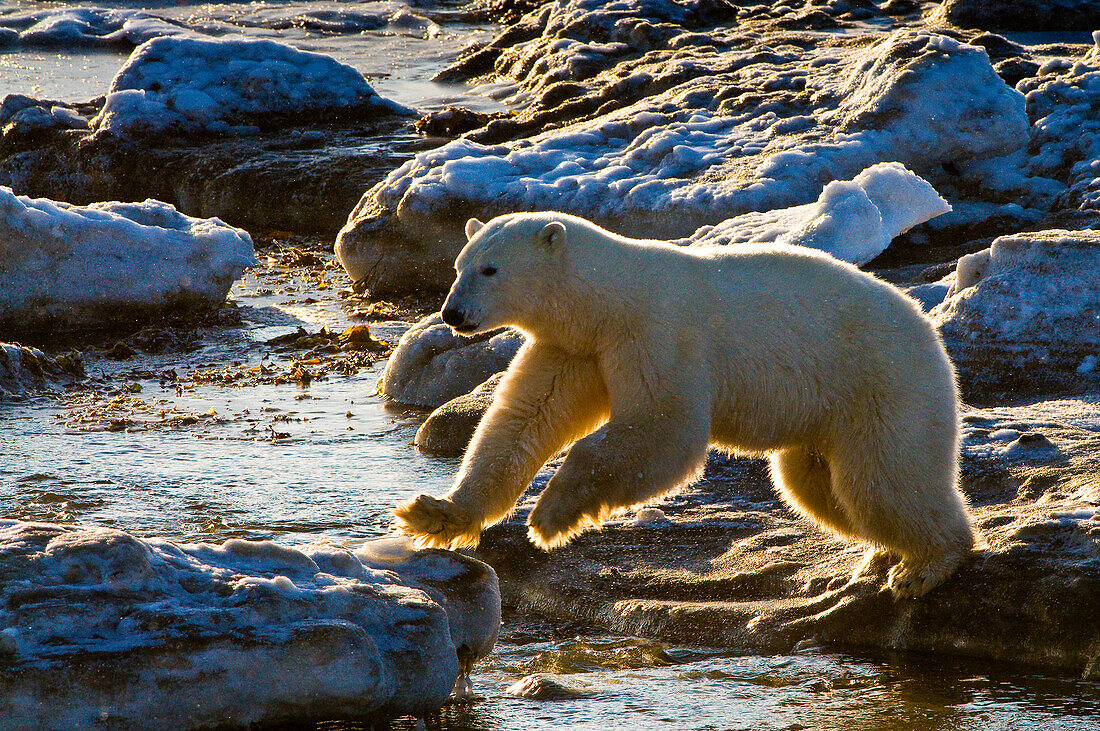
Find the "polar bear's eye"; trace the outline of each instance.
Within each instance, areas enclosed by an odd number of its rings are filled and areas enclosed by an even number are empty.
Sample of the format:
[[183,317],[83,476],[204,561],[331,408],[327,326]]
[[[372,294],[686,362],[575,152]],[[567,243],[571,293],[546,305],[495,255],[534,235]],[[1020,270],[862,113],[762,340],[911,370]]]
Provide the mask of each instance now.
[[496,275],[497,271],[496,267],[491,266],[487,266],[481,270],[481,274],[485,276],[491,276]]

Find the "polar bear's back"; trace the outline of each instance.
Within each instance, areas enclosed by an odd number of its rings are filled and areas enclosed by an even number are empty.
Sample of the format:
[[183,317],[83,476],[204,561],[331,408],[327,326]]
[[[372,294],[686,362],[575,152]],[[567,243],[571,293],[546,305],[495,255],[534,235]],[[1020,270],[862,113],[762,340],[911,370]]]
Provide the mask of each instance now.
[[712,338],[709,345],[710,373],[723,374],[716,390],[715,412],[736,415],[727,427],[731,440],[751,450],[765,451],[826,428],[831,416],[851,424],[851,413],[875,405],[896,412],[908,412],[918,421],[942,419],[944,429],[953,429],[957,399],[952,366],[934,327],[916,302],[893,286],[823,253],[796,246],[742,246],[730,252],[715,252],[699,257],[711,302],[698,304],[701,324],[706,318]]

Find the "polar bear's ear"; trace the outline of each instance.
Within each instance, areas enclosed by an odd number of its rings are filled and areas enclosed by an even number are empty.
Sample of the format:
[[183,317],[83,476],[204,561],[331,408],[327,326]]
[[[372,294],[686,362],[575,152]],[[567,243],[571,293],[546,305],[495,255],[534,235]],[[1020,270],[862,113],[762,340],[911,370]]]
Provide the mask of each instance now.
[[484,227],[484,223],[475,218],[470,218],[465,225],[465,234],[468,240],[473,238],[474,235]]
[[566,235],[566,228],[564,224],[558,221],[553,221],[545,225],[539,235],[539,242],[545,249],[550,250],[560,248],[565,241]]

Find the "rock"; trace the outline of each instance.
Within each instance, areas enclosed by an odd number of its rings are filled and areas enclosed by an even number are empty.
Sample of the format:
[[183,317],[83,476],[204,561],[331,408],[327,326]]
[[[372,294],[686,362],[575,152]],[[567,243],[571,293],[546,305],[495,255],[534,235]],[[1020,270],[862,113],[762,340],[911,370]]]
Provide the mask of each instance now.
[[594,624],[618,633],[762,652],[789,652],[800,643],[817,642],[836,648],[940,652],[1036,666],[1073,675],[1095,677],[1100,650],[1100,627],[1092,619],[1100,609],[1100,490],[1095,479],[1096,434],[1100,429],[1100,410],[1094,392],[1080,399],[1049,399],[1022,406],[973,410],[965,414],[961,484],[986,545],[943,585],[921,599],[896,601],[884,587],[888,561],[875,560],[853,578],[864,549],[829,536],[781,505],[769,483],[766,463],[712,455],[703,480],[661,504],[670,521],[639,526],[622,520],[546,554],[532,547],[526,536],[525,515],[552,471],[544,470],[514,519],[486,530],[476,554],[497,568],[506,605],[531,615]]
[[460,335],[443,323],[438,312],[415,324],[402,338],[391,356],[379,383],[379,391],[385,398],[406,405],[435,408],[457,397],[468,393],[495,373],[505,370],[523,342],[523,336],[514,330],[500,329],[468,337]]
[[1058,385],[1083,384],[1077,369],[1085,356],[1100,351],[1100,232],[1053,230],[999,237],[990,248],[963,257],[958,261],[953,284],[944,301],[929,313],[939,327],[965,386],[971,394],[995,388],[1028,393]]
[[332,109],[350,112],[373,108],[379,115],[410,111],[377,95],[359,71],[320,53],[305,52],[267,39],[158,37],[137,47],[112,81],[101,112],[90,122],[95,133],[127,137],[201,133],[248,134],[258,131],[258,124],[277,126],[281,120],[316,116]]
[[[427,556],[398,547],[396,559],[374,563],[369,547],[354,554],[338,546],[316,544],[295,548],[233,539],[221,544],[176,544],[157,539],[139,539],[115,530],[0,520],[0,651],[4,656],[4,672],[0,674],[0,712],[14,728],[170,727],[174,728],[235,727],[432,712],[447,699],[460,668],[452,635],[464,620],[447,612],[475,610],[484,618],[494,616],[492,571],[470,559],[436,551]],[[402,570],[449,602],[447,610],[424,592],[403,584]],[[482,632],[478,653],[492,641]]]
[[568,684],[546,674],[531,674],[524,677],[514,683],[506,689],[505,694],[535,700],[542,700],[555,701],[576,699],[588,695],[587,689]]
[[1100,27],[1100,3],[1096,0],[944,0],[934,18],[965,27],[1011,31],[1076,31]]
[[7,398],[18,398],[27,392],[45,388],[53,384],[77,381],[84,377],[83,363],[79,353],[74,352],[51,358],[37,348],[22,346],[18,344],[0,342],[0,400]]
[[458,457],[464,454],[473,434],[492,402],[494,394],[503,376],[499,372],[480,385],[471,392],[451,400],[436,409],[419,428],[415,436],[414,443],[421,452],[431,455],[445,457]]
[[78,7],[8,12],[0,18],[0,39],[5,31],[13,31],[12,44],[27,47],[97,47],[114,48],[137,45],[154,37],[172,35],[186,35],[190,31],[185,27],[144,11],[118,8]]
[[[811,203],[834,180],[850,179],[879,161],[898,161],[934,185],[954,162],[999,157],[1024,149],[1028,128],[1021,94],[1004,85],[982,49],[936,33],[904,30],[882,36],[857,35],[849,45],[785,44],[774,36],[735,27],[714,28],[707,33],[687,33],[684,6],[638,2],[641,19],[616,6],[574,0],[545,6],[538,16],[539,33],[501,50],[495,66],[497,76],[513,78],[535,100],[515,118],[503,119],[405,163],[365,195],[337,239],[336,252],[350,277],[379,297],[449,285],[452,262],[465,241],[462,231],[464,220],[523,210],[559,210],[581,216],[622,235],[675,240],[748,211],[774,210]],[[631,40],[654,7],[680,19],[649,39],[656,49],[641,58]]]
[[0,328],[8,332],[38,330],[48,327],[77,328],[113,325],[121,318],[141,317],[169,311],[205,310],[222,303],[232,283],[255,261],[250,235],[216,220],[190,219],[171,206],[151,199],[141,203],[105,202],[83,207],[47,200],[17,196],[8,188],[0,187],[0,310]]

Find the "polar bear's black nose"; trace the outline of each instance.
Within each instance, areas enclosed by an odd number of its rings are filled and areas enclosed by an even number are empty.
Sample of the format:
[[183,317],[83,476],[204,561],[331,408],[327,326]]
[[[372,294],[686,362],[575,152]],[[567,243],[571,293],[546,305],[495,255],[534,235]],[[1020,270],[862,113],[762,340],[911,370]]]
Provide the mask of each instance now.
[[455,309],[444,309],[441,314],[443,322],[448,325],[456,328],[462,325],[465,321],[465,316],[459,311]]

